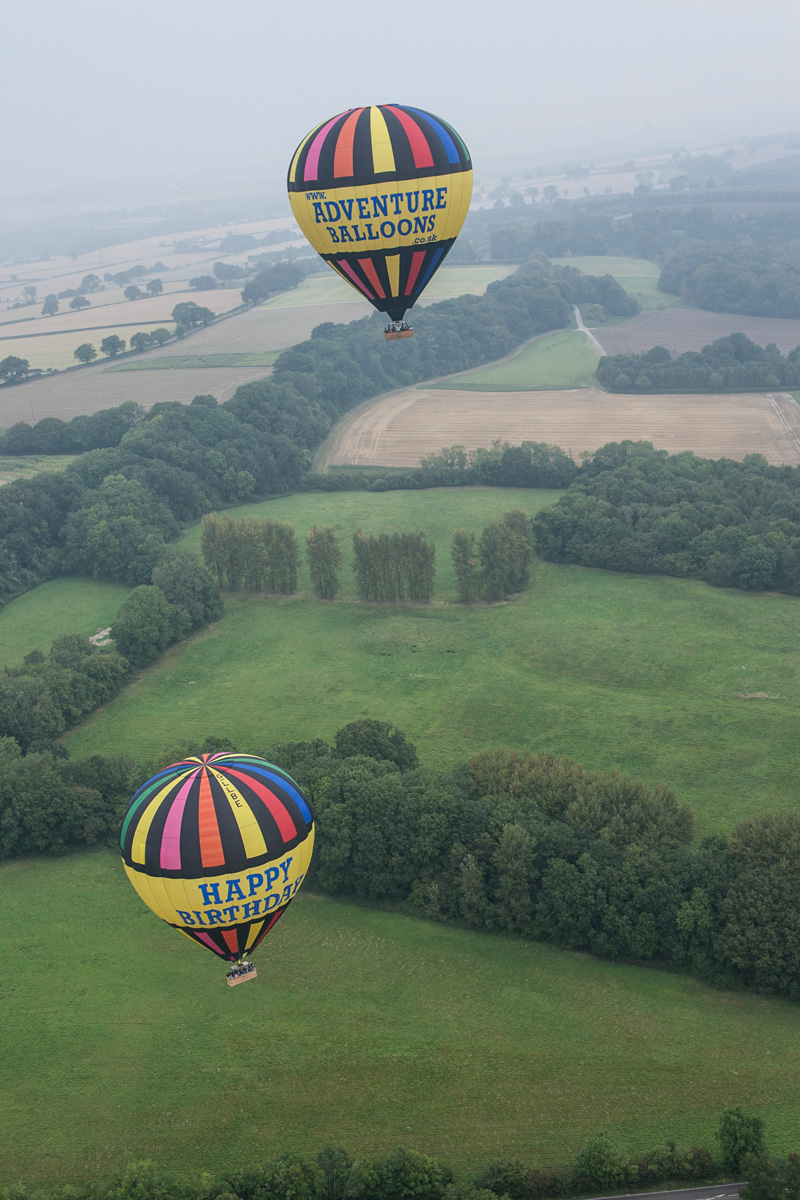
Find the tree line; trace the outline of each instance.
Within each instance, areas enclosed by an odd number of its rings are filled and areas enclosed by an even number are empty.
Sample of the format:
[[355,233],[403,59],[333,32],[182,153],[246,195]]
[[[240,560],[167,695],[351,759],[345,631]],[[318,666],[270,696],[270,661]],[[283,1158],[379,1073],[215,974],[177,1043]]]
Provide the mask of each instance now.
[[299,555],[294,529],[290,523],[265,519],[245,518],[235,521],[227,514],[221,517],[214,513],[204,515],[202,523],[201,547],[205,563],[219,586],[235,591],[248,590],[287,594],[296,593]]
[[[309,797],[315,812],[317,843],[308,883],[325,893],[379,905],[408,906],[430,918],[488,932],[515,934],[614,960],[658,964],[724,987],[743,985],[797,999],[800,993],[800,817],[797,813],[763,814],[740,822],[727,837],[711,836],[692,848],[693,814],[666,786],[653,787],[619,772],[594,772],[555,754],[488,749],[445,771],[421,767],[414,746],[391,724],[366,718],[339,729],[331,746],[320,740],[254,749],[290,772]],[[166,756],[151,764],[98,756],[73,763],[45,747],[24,754],[18,742],[8,735],[0,740],[0,857],[53,853],[115,837],[127,800],[147,773],[160,769]],[[226,739],[208,738],[202,746],[189,742],[169,747],[167,761],[198,752],[237,748]]]
[[752,342],[744,334],[736,333],[719,339],[697,352],[687,352],[674,356],[665,347],[657,346],[641,354],[624,354],[602,357],[597,368],[597,379],[604,387],[613,392],[742,391],[783,388],[800,388],[800,346],[783,356],[774,343],[764,348]]
[[603,446],[580,469],[566,493],[554,505],[537,513],[533,521],[537,552],[543,559],[621,571],[702,579],[715,586],[800,594],[800,468],[770,466],[760,454],[747,455],[743,462],[703,459],[689,452],[673,455],[654,449],[651,443],[626,441]]
[[[737,1106],[722,1113],[717,1126],[714,1150],[701,1146],[679,1146],[672,1140],[633,1158],[603,1130],[591,1136],[572,1162],[546,1170],[507,1156],[489,1163],[475,1176],[455,1183],[452,1169],[436,1158],[402,1146],[380,1159],[357,1158],[341,1147],[325,1147],[311,1159],[289,1152],[267,1162],[232,1167],[215,1175],[205,1171],[200,1178],[177,1177],[152,1162],[129,1162],[108,1177],[29,1192],[25,1181],[0,1190],[0,1200],[27,1200],[30,1195],[46,1200],[235,1200],[399,1200],[537,1200],[619,1190],[625,1186],[685,1183],[690,1184],[748,1176],[751,1181],[743,1194],[749,1200],[797,1200],[800,1195],[800,1157],[792,1153],[785,1162],[775,1163],[766,1155],[763,1120]],[[785,1186],[783,1191],[764,1185],[771,1177]]]

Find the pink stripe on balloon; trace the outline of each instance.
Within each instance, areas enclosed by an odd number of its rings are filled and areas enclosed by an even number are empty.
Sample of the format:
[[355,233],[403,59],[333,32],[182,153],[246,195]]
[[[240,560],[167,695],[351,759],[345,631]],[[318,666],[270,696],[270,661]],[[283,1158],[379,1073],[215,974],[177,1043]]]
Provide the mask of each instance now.
[[200,931],[192,930],[192,936],[201,941],[219,955],[223,956],[219,948],[208,935]]
[[310,148],[304,167],[304,182],[318,179],[319,160],[323,143],[334,124],[345,114],[338,114],[327,123],[317,134]]
[[180,833],[183,816],[190,789],[199,772],[200,767],[185,780],[176,797],[169,811],[162,836],[160,856],[160,865],[162,869],[177,870],[181,866],[180,843]]
[[375,298],[369,289],[359,278],[345,259],[337,260],[337,266],[344,271],[357,287],[371,300]]

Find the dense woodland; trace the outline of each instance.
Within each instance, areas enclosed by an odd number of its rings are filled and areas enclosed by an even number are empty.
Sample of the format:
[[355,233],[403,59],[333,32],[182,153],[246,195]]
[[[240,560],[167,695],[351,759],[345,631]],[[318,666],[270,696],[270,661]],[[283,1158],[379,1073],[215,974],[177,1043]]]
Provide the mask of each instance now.
[[661,291],[679,295],[692,306],[710,310],[764,317],[800,318],[800,237],[790,242],[777,244],[746,241],[731,244],[715,241],[693,241],[681,246],[663,266],[658,286]]
[[770,466],[761,455],[748,455],[743,462],[704,459],[687,452],[671,456],[646,442],[622,442],[602,447],[580,470],[564,497],[534,518],[537,553],[547,560],[638,573],[655,573],[707,580],[712,585],[800,594],[800,468]]
[[610,391],[635,393],[695,391],[728,392],[800,387],[800,346],[784,356],[773,343],[764,348],[749,340],[744,334],[736,333],[719,339],[697,352],[687,352],[673,356],[665,347],[657,346],[642,354],[625,354],[602,357],[596,371],[598,381]]

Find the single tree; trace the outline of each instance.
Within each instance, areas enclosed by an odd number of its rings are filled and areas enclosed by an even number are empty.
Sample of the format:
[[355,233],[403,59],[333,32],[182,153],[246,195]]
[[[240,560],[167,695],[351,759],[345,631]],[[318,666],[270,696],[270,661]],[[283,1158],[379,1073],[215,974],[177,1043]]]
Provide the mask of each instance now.
[[90,302],[84,295],[76,295],[70,302],[69,307],[73,310],[77,311],[90,306]]
[[723,1111],[716,1136],[720,1144],[723,1167],[737,1178],[746,1160],[751,1157],[759,1157],[765,1154],[764,1123],[762,1119],[754,1115],[746,1113],[740,1106]]
[[125,348],[126,342],[117,335],[112,334],[102,339],[100,347],[102,353],[113,358],[119,353],[124,352]]
[[218,282],[214,276],[204,275],[194,277],[189,280],[189,286],[197,290],[213,290],[217,288]]
[[170,643],[174,635],[171,607],[160,587],[152,585],[144,585],[134,589],[121,607],[110,631],[119,651],[135,666],[144,667],[154,661]]
[[130,345],[131,349],[141,352],[151,343],[151,336],[149,333],[140,331],[133,334],[130,339]]
[[82,291],[93,292],[99,290],[101,286],[101,279],[95,274],[89,273],[82,279],[80,287]]
[[23,294],[27,301],[31,303],[35,301],[37,293],[37,287],[34,285],[26,285],[23,289]]
[[147,289],[151,296],[158,296],[163,290],[163,284],[162,280],[158,278],[155,278],[147,282]]
[[16,383],[25,379],[29,372],[29,360],[11,355],[0,361],[0,382],[7,383]]
[[163,327],[159,327],[151,332],[150,337],[152,342],[157,345],[161,345],[173,336],[169,330]]
[[475,534],[462,529],[458,529],[454,531],[451,549],[451,554],[457,586],[459,603],[470,604],[475,600],[478,592],[478,586],[479,560],[476,553],[475,542]]
[[342,561],[341,551],[333,527],[318,527],[314,525],[308,533],[306,539],[306,553],[314,592],[320,599],[334,600],[338,590],[338,574]]
[[137,285],[132,284],[124,289],[124,295],[127,300],[134,301],[143,297],[144,293]]
[[86,364],[97,358],[97,351],[92,344],[84,343],[77,347],[73,353],[73,357],[82,363]]
[[172,310],[172,318],[180,330],[190,329],[202,324],[207,324],[214,318],[214,312],[191,301],[178,303]]
[[51,316],[58,312],[59,306],[59,302],[57,296],[54,294],[49,294],[46,298],[41,311],[42,315]]

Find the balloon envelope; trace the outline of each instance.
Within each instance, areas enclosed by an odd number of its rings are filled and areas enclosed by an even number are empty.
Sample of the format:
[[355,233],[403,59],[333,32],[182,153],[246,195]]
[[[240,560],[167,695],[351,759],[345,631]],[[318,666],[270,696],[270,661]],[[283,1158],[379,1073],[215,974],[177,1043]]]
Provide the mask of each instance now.
[[163,920],[224,959],[234,961],[253,950],[280,918],[307,874],[313,848],[314,828],[311,809],[296,783],[281,769],[256,756],[221,753],[188,758],[165,768],[145,783],[131,799],[121,830],[121,851],[126,874],[143,901]]
[[465,143],[450,125],[426,111],[406,105],[384,105],[351,109],[324,122],[305,137],[294,154],[289,170],[288,187],[291,206],[302,232],[324,260],[378,309],[396,321],[413,305],[452,247],[467,214],[472,192],[472,165]]

